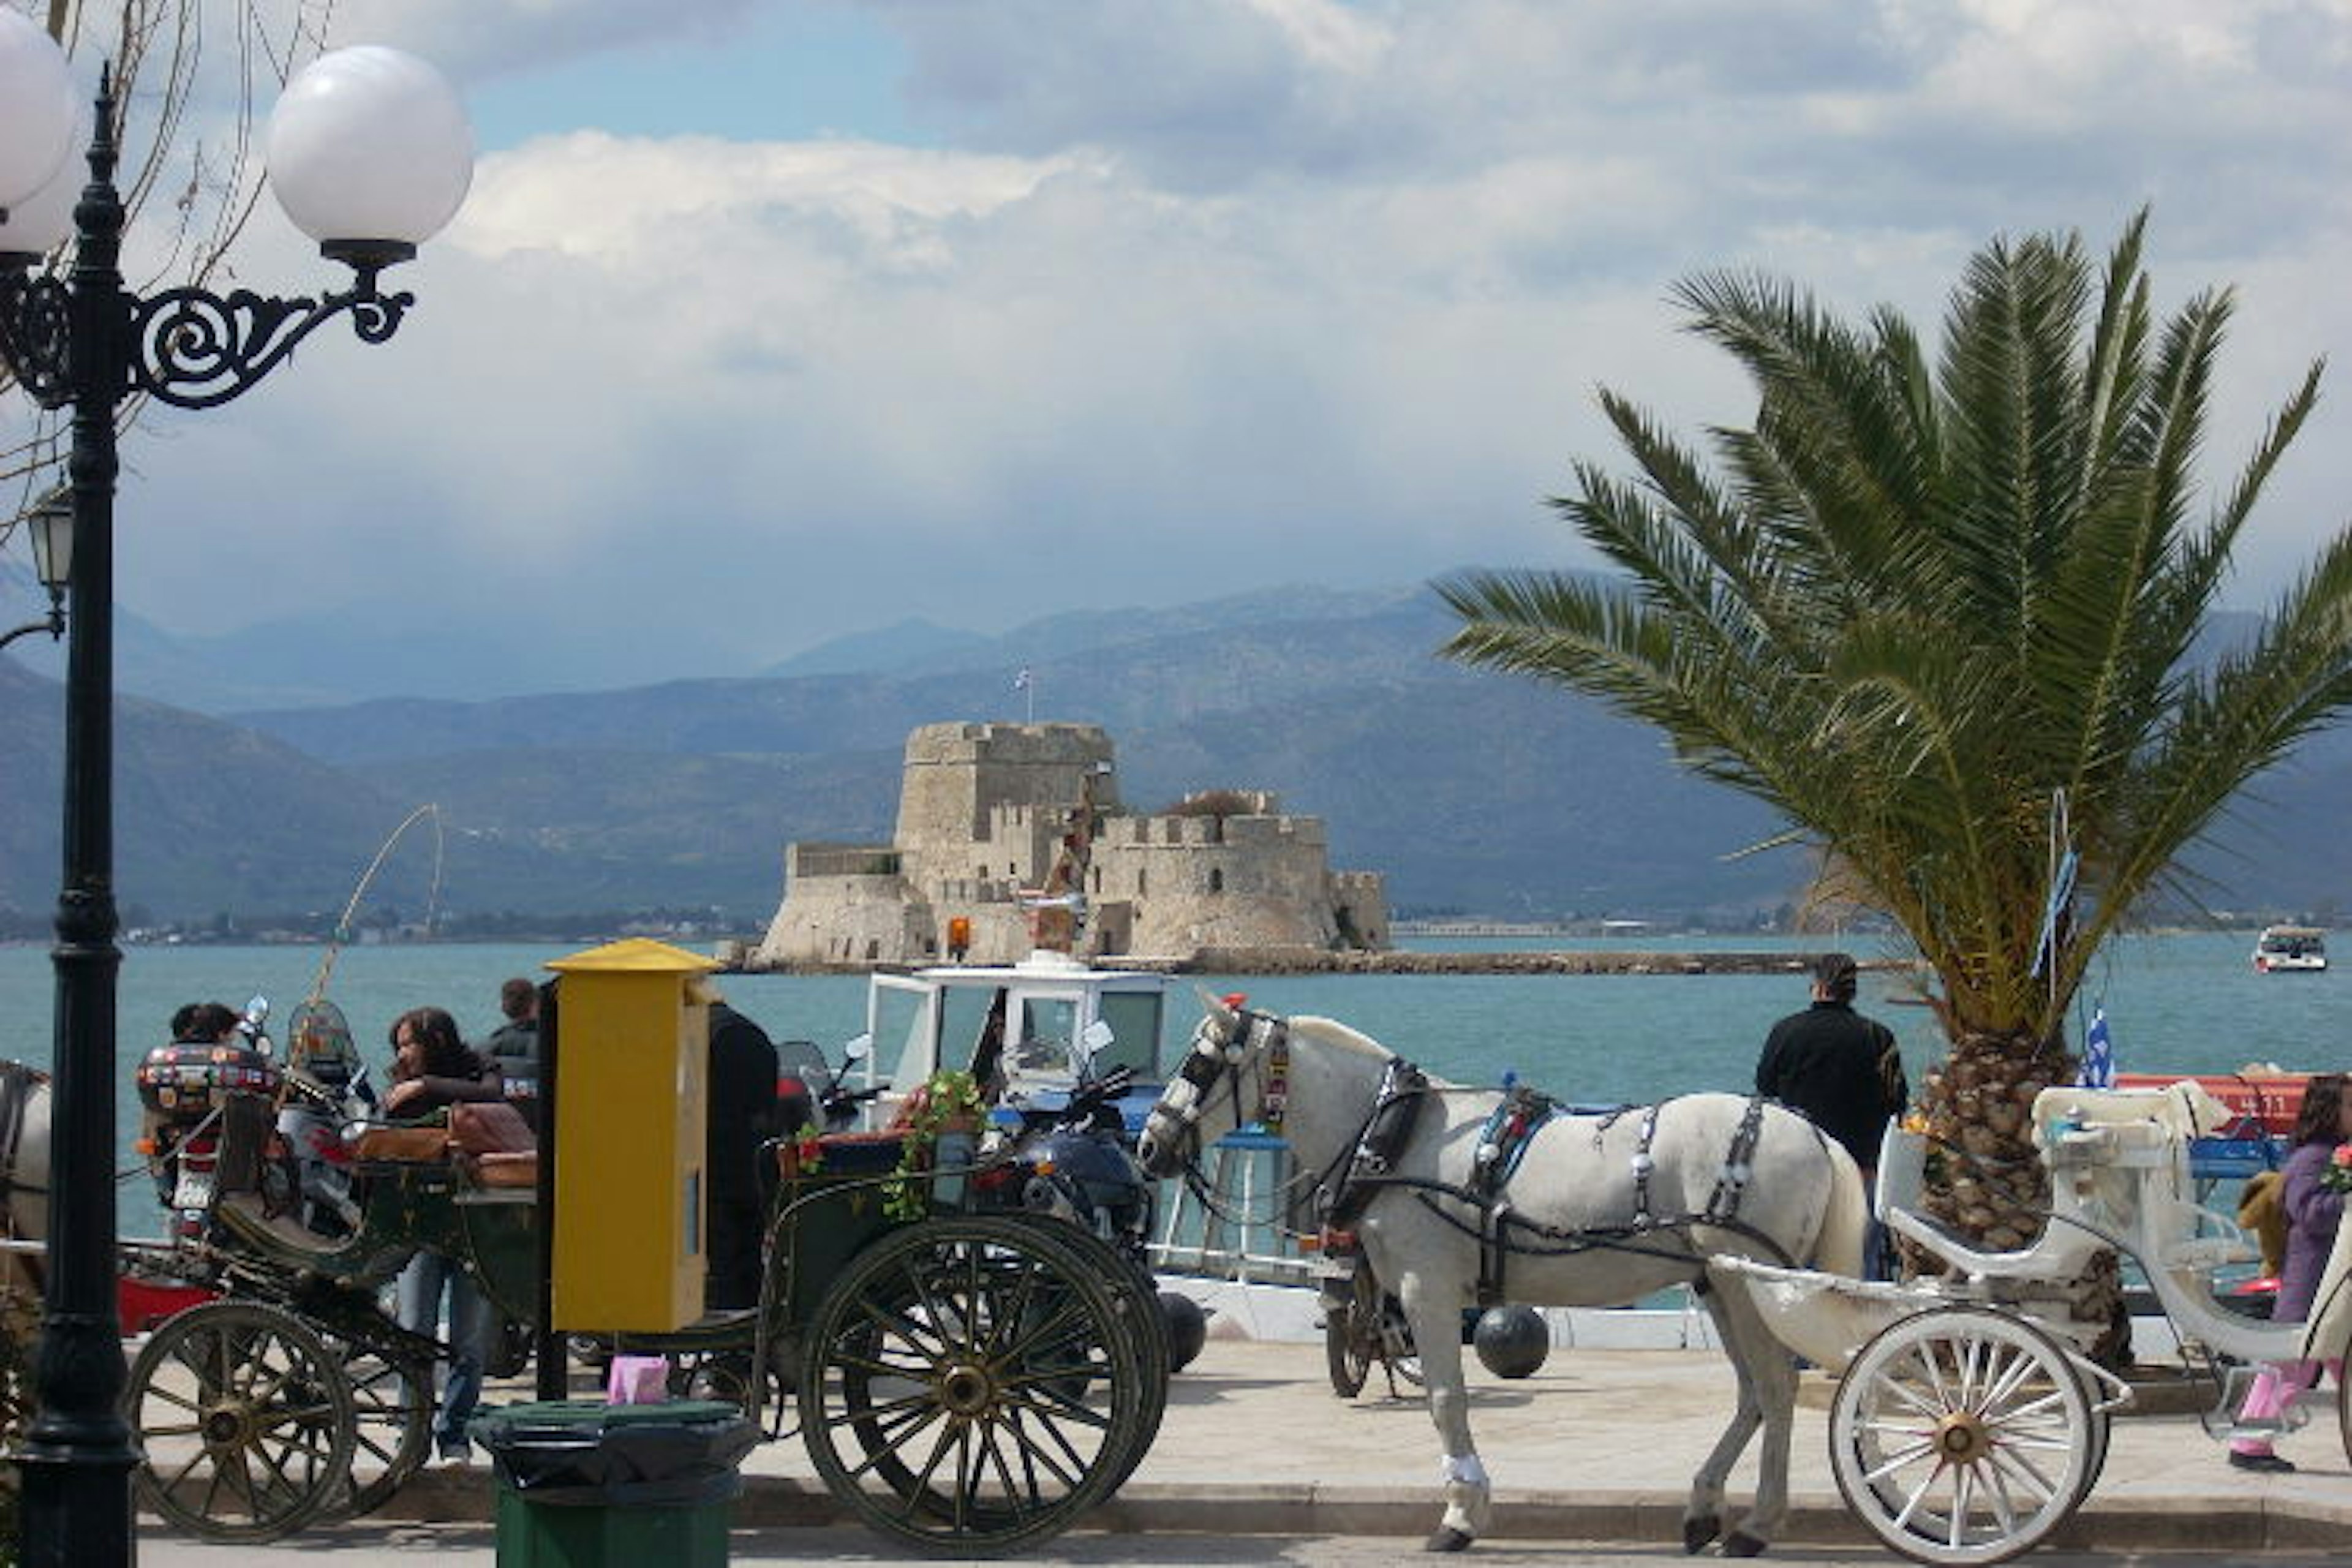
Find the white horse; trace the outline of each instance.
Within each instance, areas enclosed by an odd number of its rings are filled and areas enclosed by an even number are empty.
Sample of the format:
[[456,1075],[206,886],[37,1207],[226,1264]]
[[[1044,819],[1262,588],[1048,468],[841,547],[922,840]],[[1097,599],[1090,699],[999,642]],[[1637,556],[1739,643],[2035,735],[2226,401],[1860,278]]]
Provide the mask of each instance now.
[[[1445,1510],[1428,1549],[1462,1551],[1487,1526],[1491,1490],[1469,1429],[1458,1323],[1461,1310],[1486,1299],[1537,1305],[1620,1306],[1675,1284],[1697,1284],[1738,1376],[1738,1408],[1695,1479],[1683,1522],[1685,1550],[1696,1552],[1721,1534],[1726,1556],[1754,1556],[1784,1521],[1797,1368],[1744,1291],[1706,1289],[1707,1258],[1727,1254],[1852,1276],[1859,1273],[1868,1207],[1851,1156],[1794,1111],[1731,1094],[1698,1094],[1600,1115],[1574,1114],[1423,1078],[1371,1039],[1327,1018],[1274,1016],[1211,1005],[1185,1061],[1148,1119],[1138,1150],[1147,1172],[1163,1177],[1196,1167],[1201,1147],[1253,1121],[1280,1131],[1296,1158],[1301,1197],[1339,1202],[1378,1279],[1395,1289],[1412,1328],[1444,1453]],[[1756,1500],[1727,1535],[1724,1533],[1724,1479],[1759,1424],[1765,1434]]]
[[47,1239],[50,1151],[50,1081],[47,1074],[20,1063],[0,1059],[0,1239],[26,1245],[0,1251],[0,1307],[13,1319],[33,1320],[38,1313],[44,1272],[42,1250]]

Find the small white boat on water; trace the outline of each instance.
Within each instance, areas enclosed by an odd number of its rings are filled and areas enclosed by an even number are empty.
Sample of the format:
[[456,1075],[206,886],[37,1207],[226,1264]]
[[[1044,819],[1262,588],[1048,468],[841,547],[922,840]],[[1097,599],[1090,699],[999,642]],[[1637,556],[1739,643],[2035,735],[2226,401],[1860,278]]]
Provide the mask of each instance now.
[[2319,972],[2327,969],[2324,931],[2317,928],[2286,925],[2267,926],[2259,935],[2252,955],[2253,968],[2259,973],[2293,972]]

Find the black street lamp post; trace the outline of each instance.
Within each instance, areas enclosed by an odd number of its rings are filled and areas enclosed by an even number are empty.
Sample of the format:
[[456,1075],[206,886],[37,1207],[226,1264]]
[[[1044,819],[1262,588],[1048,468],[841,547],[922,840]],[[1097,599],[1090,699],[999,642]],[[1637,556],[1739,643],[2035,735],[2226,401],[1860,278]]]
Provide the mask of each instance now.
[[[393,335],[414,296],[379,292],[375,279],[452,216],[471,177],[471,139],[454,95],[428,65],[386,48],[355,48],[323,57],[290,83],[270,126],[271,181],[289,216],[356,273],[352,288],[310,300],[172,288],[143,299],[128,292],[119,264],[124,211],[115,184],[116,110],[110,74],[101,72],[85,185],[71,210],[73,262],[65,279],[36,268],[60,237],[22,233],[19,219],[55,202],[55,173],[37,193],[0,191],[0,358],[43,409],[71,409],[68,471],[72,517],[64,745],[63,876],[56,922],[49,1247],[33,1421],[16,1458],[23,1470],[21,1559],[27,1568],[89,1568],[133,1562],[130,1477],[140,1458],[120,1404],[126,1377],[115,1296],[118,921],[112,849],[112,531],[119,405],[137,394],[184,409],[216,406],[252,388],[319,324],[347,314],[361,340],[380,343]],[[22,80],[33,46],[57,47],[28,25],[0,28],[0,81]],[[25,134],[15,102],[0,101],[0,141]],[[389,187],[373,210],[360,205],[370,174]]]

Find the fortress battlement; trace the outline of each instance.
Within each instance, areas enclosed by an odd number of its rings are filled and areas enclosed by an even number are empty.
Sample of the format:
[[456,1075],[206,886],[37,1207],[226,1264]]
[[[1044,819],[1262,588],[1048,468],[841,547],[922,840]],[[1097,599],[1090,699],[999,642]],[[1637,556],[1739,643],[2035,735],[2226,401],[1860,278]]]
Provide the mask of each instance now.
[[1090,906],[1081,956],[1140,952],[1177,956],[1210,948],[1386,949],[1389,921],[1380,873],[1329,869],[1327,830],[1321,818],[1284,813],[1274,791],[1223,790],[1196,795],[1169,813],[1136,816],[1120,807],[1111,739],[1099,726],[1053,723],[951,722],[919,726],[907,739],[897,825],[889,845],[793,844],[786,848],[786,893],[751,965],[779,968],[811,963],[916,963],[958,957],[975,962],[1013,962],[1034,944],[1018,893],[1044,887],[1080,813],[1092,813],[1086,871],[1078,886]]

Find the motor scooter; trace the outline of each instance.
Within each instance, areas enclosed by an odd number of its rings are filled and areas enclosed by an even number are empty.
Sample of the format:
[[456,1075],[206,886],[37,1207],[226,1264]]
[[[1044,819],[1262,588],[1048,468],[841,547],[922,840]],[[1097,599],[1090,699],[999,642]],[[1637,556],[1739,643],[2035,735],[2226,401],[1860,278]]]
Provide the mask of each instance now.
[[360,1211],[352,1194],[357,1167],[352,1152],[353,1126],[380,1119],[381,1105],[342,1011],[333,1003],[315,996],[297,1007],[290,1020],[283,1090],[276,1123],[289,1181],[282,1206],[299,1205],[301,1223],[314,1233],[331,1239],[350,1235],[359,1226]]
[[820,1134],[847,1131],[856,1126],[864,1107],[887,1089],[887,1083],[855,1089],[848,1082],[852,1069],[870,1054],[870,1041],[861,1036],[845,1045],[843,1064],[837,1070],[827,1063],[820,1047],[808,1040],[788,1040],[778,1043],[777,1128],[782,1137],[795,1137],[813,1126]]
[[231,1034],[218,1040],[177,1040],[150,1050],[133,1073],[147,1123],[140,1142],[167,1213],[169,1232],[177,1240],[202,1240],[209,1237],[216,1199],[223,1191],[251,1190],[261,1184],[270,1136],[271,1113],[285,1078],[265,1030],[269,1006],[266,997],[255,995]]

